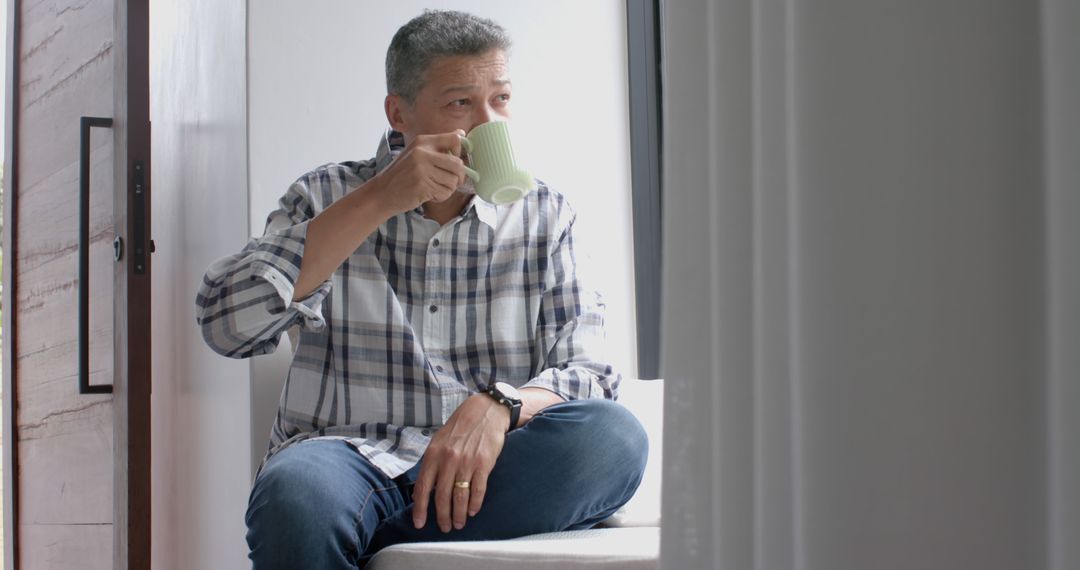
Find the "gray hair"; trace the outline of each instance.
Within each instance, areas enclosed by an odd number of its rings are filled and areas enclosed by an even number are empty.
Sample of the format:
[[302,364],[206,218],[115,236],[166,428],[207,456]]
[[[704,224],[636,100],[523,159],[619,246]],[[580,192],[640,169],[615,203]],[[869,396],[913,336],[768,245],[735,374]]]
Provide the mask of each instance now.
[[411,106],[423,85],[423,74],[437,57],[456,55],[480,55],[495,49],[509,51],[512,42],[504,29],[492,20],[459,11],[425,10],[423,14],[412,19],[398,30],[391,41],[386,58],[386,77],[388,93],[401,96]]

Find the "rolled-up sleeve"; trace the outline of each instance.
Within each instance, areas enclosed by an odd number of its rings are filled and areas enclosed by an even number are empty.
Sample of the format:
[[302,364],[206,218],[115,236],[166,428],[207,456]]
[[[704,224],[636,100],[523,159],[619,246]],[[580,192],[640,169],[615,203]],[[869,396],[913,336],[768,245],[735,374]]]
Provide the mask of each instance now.
[[294,287],[300,273],[308,224],[314,215],[306,181],[302,179],[294,183],[279,201],[278,208],[269,215],[263,237],[252,240],[238,253],[220,259],[210,265],[199,287],[196,297],[196,320],[206,343],[216,352],[229,357],[242,358],[271,352],[276,349],[281,333],[294,325],[317,331],[326,325],[321,307],[332,286],[328,279],[303,299],[293,301]]
[[599,292],[588,288],[578,273],[574,248],[573,224],[575,219],[572,215],[550,255],[546,288],[541,300],[536,334],[542,357],[534,377],[522,386],[545,388],[568,400],[594,398],[616,399],[621,376],[606,359],[604,332],[604,319],[605,305]]

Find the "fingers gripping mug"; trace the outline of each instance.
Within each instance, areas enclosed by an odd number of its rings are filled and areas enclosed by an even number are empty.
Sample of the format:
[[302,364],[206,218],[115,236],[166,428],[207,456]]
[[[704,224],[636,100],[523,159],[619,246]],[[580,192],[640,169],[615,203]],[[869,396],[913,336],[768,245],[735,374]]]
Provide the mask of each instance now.
[[520,199],[537,188],[534,179],[516,160],[511,142],[508,123],[504,121],[495,121],[482,124],[472,129],[467,136],[461,138],[462,147],[469,156],[472,168],[465,167],[465,172],[473,181],[477,195],[486,201],[496,205],[508,204]]

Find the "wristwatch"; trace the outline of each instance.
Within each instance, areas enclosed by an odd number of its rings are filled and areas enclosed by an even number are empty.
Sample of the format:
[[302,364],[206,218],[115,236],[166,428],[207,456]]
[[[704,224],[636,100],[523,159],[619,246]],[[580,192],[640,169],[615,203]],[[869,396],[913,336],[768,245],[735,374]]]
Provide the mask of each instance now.
[[509,408],[510,412],[510,422],[508,432],[514,429],[519,419],[522,403],[520,393],[516,388],[509,384],[504,382],[494,382],[489,386],[485,392],[499,403]]

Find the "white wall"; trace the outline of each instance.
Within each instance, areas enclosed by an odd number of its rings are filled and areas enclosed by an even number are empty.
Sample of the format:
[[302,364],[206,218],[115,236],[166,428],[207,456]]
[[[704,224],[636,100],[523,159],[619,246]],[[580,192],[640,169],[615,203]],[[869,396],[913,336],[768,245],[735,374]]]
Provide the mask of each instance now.
[[[598,283],[608,304],[607,333],[615,361],[628,376],[637,377],[631,218],[625,3],[621,0],[522,2],[488,0],[364,2],[344,0],[303,3],[280,0],[250,2],[248,33],[251,232],[261,234],[267,215],[293,179],[326,162],[366,159],[374,155],[380,136],[388,126],[382,109],[385,92],[384,59],[391,38],[399,27],[427,7],[463,10],[491,18],[506,27],[515,43],[510,65],[514,88],[515,144],[534,174],[568,196],[579,213],[578,229],[583,251],[600,250],[584,268],[604,277]],[[278,353],[253,360],[253,454],[262,456],[288,356]]]
[[153,277],[152,511],[152,566],[156,570],[247,568],[244,519],[251,476],[249,460],[249,387],[247,363],[218,356],[205,346],[194,321],[194,295],[206,268],[214,259],[240,249],[248,238],[245,103],[245,0],[154,1],[151,5],[151,113],[153,124],[152,221],[156,248]]

